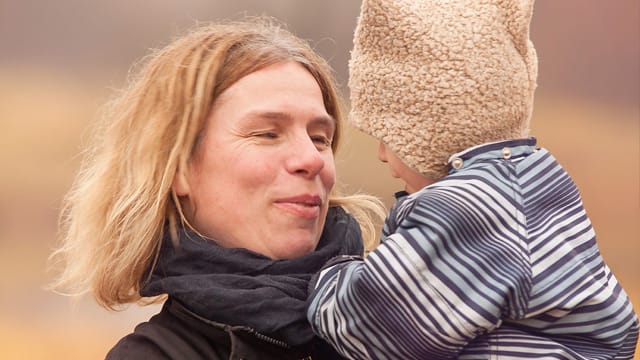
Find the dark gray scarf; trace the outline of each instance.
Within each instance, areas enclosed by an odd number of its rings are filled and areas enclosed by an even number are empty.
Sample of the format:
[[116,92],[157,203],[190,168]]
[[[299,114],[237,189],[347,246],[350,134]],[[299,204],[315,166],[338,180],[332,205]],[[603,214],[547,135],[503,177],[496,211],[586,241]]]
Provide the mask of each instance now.
[[341,255],[362,255],[363,249],[360,229],[354,218],[337,206],[329,209],[323,233],[316,251],[300,258],[288,260],[274,260],[245,249],[220,248],[214,241],[204,239],[191,232],[181,231],[179,248],[174,248],[168,236],[164,239],[158,261],[149,281],[142,285],[141,296],[167,294],[195,313],[210,320],[230,325],[247,326],[265,335],[284,341],[293,346],[304,344],[312,339],[314,335],[306,319],[306,301],[309,279],[331,258]]

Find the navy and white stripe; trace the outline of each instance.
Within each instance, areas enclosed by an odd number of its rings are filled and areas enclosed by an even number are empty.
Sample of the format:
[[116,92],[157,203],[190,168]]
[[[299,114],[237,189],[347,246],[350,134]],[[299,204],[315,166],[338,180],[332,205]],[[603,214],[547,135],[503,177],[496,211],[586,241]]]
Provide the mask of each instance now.
[[[535,138],[478,146],[458,155],[464,165],[440,181],[398,201],[389,214],[383,230],[383,242],[363,260],[339,263],[322,271],[310,300],[309,319],[315,332],[331,343],[346,357],[360,359],[527,359],[632,359],[638,337],[638,319],[628,298],[600,256],[594,233],[575,184],[548,151],[535,148]],[[511,156],[503,156],[501,149],[508,147]]]

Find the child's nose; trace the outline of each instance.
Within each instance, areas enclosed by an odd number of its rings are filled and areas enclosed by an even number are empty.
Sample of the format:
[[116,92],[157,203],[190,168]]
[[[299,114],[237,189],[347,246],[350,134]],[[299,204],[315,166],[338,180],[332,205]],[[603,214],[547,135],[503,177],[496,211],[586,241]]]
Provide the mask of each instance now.
[[382,162],[386,163],[387,161],[386,151],[386,147],[383,142],[379,142],[378,151],[378,159]]

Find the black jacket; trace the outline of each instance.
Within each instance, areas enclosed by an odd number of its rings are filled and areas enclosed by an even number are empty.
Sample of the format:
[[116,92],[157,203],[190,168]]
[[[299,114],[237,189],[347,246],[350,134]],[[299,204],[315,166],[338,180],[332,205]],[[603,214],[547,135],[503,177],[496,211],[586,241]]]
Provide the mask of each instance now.
[[149,321],[139,324],[133,333],[123,338],[106,356],[106,360],[135,359],[181,359],[190,360],[205,359],[210,360],[223,359],[246,360],[258,359],[263,360],[276,359],[280,360],[317,359],[343,359],[330,346],[318,338],[303,346],[294,348],[281,341],[270,338],[246,327],[225,325],[205,319],[190,311],[176,301],[168,299],[160,312],[152,317]]

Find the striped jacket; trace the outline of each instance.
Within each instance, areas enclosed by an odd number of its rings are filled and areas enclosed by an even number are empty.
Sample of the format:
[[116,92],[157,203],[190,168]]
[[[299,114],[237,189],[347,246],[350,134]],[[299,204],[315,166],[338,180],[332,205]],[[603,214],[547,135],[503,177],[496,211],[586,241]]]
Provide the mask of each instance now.
[[638,320],[629,299],[600,255],[593,230],[574,182],[547,150],[535,148],[535,138],[482,145],[455,155],[451,159],[456,166],[445,178],[397,201],[385,222],[382,243],[364,259],[336,258],[318,275],[307,314],[314,331],[348,357],[359,359],[632,359],[638,338]]

